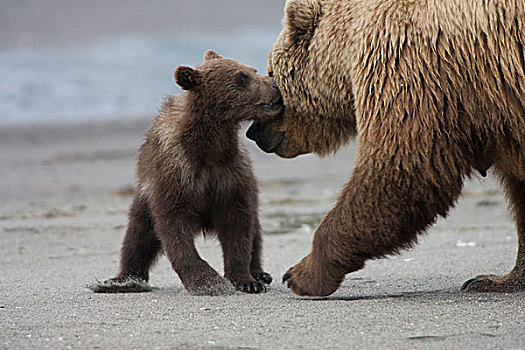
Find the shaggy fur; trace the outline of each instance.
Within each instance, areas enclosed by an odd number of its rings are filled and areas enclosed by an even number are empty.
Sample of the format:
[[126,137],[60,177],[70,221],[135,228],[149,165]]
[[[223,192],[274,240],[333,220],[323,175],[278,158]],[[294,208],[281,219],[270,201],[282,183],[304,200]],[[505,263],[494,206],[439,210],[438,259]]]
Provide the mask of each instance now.
[[[271,280],[271,276],[263,271],[261,261],[261,231],[258,218],[258,192],[250,161],[245,150],[240,144],[237,136],[241,121],[275,116],[282,111],[282,98],[272,79],[256,74],[254,69],[222,57],[210,50],[205,56],[205,63],[197,68],[178,67],[175,73],[176,82],[188,92],[179,97],[168,97],[140,149],[137,171],[138,177],[138,189],[129,213],[129,223],[121,251],[120,272],[116,277],[100,284],[96,291],[106,292],[123,291],[137,291],[149,278],[149,270],[163,249],[186,289],[193,295],[229,293],[233,290],[230,282],[239,290],[250,293],[260,293]],[[206,234],[216,234],[223,248],[225,280],[200,257],[194,245],[194,237],[202,231]]]
[[508,292],[525,289],[525,16],[524,0],[464,1],[431,0],[287,0],[285,25],[270,54],[269,69],[282,93],[286,107],[283,118],[267,122],[254,123],[247,134],[264,150],[286,158],[312,152],[322,156],[334,152],[354,135],[359,134],[357,162],[350,181],[344,188],[335,206],[325,218],[315,234],[311,253],[286,273],[284,279],[295,293],[302,295],[327,295],[335,291],[346,274],[362,268],[367,260],[382,257],[412,246],[420,234],[440,216],[445,216],[460,194],[463,182],[475,169],[484,175],[491,166],[502,182],[516,220],[519,240],[518,256],[515,268],[506,276],[480,276],[464,285],[467,290]]

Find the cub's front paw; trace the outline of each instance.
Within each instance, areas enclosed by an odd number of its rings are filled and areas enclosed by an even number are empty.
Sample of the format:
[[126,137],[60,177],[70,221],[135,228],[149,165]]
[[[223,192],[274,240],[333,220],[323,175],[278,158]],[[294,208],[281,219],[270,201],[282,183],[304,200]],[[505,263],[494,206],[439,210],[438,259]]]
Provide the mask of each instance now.
[[249,282],[243,283],[235,287],[240,291],[241,291],[245,293],[253,294],[257,294],[262,293],[267,291],[266,288],[265,284],[259,281],[253,281]]
[[[255,277],[250,274],[239,274],[235,273],[233,274],[227,274],[226,277],[234,285],[236,289],[242,292],[252,294],[256,294],[266,292],[265,282],[261,280],[257,280]],[[260,278],[265,277],[267,280],[269,276],[271,283],[271,276],[264,273],[263,275],[268,275]]]

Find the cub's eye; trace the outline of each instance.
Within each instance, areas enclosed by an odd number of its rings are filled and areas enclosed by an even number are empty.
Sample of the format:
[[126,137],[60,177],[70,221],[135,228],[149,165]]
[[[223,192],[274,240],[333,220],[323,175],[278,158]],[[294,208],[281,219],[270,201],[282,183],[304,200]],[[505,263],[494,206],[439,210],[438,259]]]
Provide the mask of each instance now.
[[236,81],[237,85],[241,86],[242,87],[246,87],[249,81],[249,76],[243,73],[241,73],[237,76]]

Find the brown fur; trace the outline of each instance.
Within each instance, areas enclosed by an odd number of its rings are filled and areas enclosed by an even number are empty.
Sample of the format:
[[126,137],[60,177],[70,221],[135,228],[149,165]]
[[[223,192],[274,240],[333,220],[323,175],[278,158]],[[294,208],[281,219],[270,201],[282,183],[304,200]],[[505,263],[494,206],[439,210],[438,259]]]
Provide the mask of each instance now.
[[247,134],[265,150],[287,158],[314,151],[321,156],[334,152],[358,132],[359,142],[356,166],[336,205],[325,218],[315,234],[311,253],[284,276],[293,291],[301,295],[328,295],[336,290],[346,273],[362,268],[367,260],[395,253],[414,244],[418,236],[440,216],[445,216],[460,194],[464,179],[477,170],[483,175],[492,165],[503,184],[517,223],[519,246],[516,267],[506,276],[480,276],[464,285],[465,289],[483,291],[513,291],[525,289],[525,4],[520,0],[478,1],[416,0],[288,0],[286,4],[286,24],[272,50],[268,68],[282,92],[286,108],[283,118],[268,122],[254,123]]
[[270,284],[271,276],[263,271],[261,261],[261,231],[258,218],[258,190],[249,159],[237,136],[241,121],[274,116],[281,112],[282,102],[279,92],[270,78],[255,74],[255,70],[210,51],[205,54],[205,63],[197,68],[179,67],[175,73],[176,82],[189,92],[179,97],[168,97],[141,147],[137,166],[138,190],[129,213],[129,224],[121,251],[120,273],[114,278],[103,283],[100,291],[119,291],[119,285],[129,285],[128,281],[148,282],[149,270],[163,249],[186,289],[192,294],[219,294],[230,291],[231,284],[224,279],[200,257],[194,245],[194,238],[199,232],[216,233],[223,250],[225,278],[243,292],[257,293],[265,290],[264,283]]

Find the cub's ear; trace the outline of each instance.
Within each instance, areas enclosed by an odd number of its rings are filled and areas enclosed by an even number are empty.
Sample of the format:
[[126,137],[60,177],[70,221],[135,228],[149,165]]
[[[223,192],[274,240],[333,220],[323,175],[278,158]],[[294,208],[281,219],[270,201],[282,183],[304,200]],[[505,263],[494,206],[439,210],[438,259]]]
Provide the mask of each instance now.
[[313,36],[315,30],[318,25],[322,15],[322,6],[320,0],[287,0],[285,7],[285,12],[286,16],[285,19],[291,42],[298,44],[307,44]]
[[184,66],[180,66],[175,69],[174,75],[176,83],[184,90],[191,90],[201,85],[202,81],[202,77],[200,71],[197,70],[190,67]]
[[222,59],[223,57],[219,55],[219,54],[214,51],[210,49],[211,50],[206,51],[206,53],[204,55],[204,60],[206,61],[216,59]]

